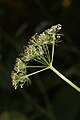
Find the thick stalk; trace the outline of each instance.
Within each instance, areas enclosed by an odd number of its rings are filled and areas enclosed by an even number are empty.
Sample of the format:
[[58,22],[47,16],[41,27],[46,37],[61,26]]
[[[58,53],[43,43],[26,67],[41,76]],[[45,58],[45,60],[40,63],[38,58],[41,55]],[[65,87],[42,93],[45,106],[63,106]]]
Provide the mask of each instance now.
[[63,75],[59,72],[51,65],[50,64],[50,69],[55,73],[66,82],[79,92],[80,92],[80,88],[73,83]]

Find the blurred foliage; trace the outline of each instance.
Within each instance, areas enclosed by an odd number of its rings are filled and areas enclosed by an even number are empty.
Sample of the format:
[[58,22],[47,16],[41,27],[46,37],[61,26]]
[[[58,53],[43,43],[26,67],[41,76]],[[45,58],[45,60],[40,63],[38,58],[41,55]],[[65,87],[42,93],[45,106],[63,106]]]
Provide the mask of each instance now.
[[62,73],[69,78],[76,84],[80,87],[80,36],[80,13],[79,15],[80,9],[80,0],[47,0],[49,1],[43,0],[0,0],[0,120],[79,120],[80,108],[80,94],[64,82],[59,78],[51,71],[46,71],[39,74],[31,77],[32,81],[32,85],[28,87],[25,85],[23,89],[14,90],[14,89],[11,84],[11,80],[10,75],[12,70],[14,66],[15,59],[18,55],[23,49],[23,48],[27,43],[29,39],[35,32],[40,33],[46,29],[47,28],[53,25],[58,23],[62,24],[63,28],[62,27],[62,32],[64,35],[62,39],[63,40],[59,45],[55,47],[54,66]]
[[0,120],[29,120],[27,118],[19,113],[15,112],[17,113],[13,112],[13,113],[8,112],[10,113],[6,112],[3,112],[5,113],[1,114]]

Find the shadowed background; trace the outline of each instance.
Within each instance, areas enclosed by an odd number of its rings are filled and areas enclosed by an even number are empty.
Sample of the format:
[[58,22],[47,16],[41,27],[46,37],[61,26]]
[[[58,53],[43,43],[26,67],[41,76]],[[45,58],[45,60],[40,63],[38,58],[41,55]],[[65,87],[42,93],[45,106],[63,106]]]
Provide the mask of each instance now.
[[23,50],[23,46],[27,45],[28,40],[37,32],[37,33],[41,33],[42,32],[53,25],[58,24],[58,23],[62,25],[62,31],[64,35],[63,40],[63,41],[56,46],[55,45],[54,67],[62,73],[67,77],[74,83],[80,87],[80,0],[0,0],[0,120],[79,120],[80,110],[80,93],[79,93],[61,79],[52,72],[53,71],[48,70],[44,72],[38,74],[31,77],[32,83],[32,85],[27,87],[27,84],[25,84],[23,89],[19,88],[15,90],[12,85],[10,75],[12,70],[13,70],[16,57],[18,57],[20,52]]

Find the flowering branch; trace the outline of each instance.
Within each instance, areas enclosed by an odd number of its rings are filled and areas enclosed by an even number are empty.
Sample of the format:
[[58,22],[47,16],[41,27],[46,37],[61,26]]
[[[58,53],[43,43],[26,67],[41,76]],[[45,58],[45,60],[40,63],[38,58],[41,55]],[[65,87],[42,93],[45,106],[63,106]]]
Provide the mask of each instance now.
[[[42,34],[38,35],[36,34],[29,40],[28,45],[29,46],[25,46],[24,52],[21,54],[20,58],[17,58],[16,61],[14,68],[14,69],[11,74],[12,81],[12,85],[16,88],[15,89],[19,86],[21,86],[22,89],[26,81],[27,83],[28,86],[28,83],[31,84],[31,80],[28,78],[32,75],[34,75],[45,70],[50,69],[54,72],[61,78],[70,85],[78,91],[80,92],[80,88],[74,84],[59,72],[52,66],[54,54],[54,49],[55,43],[59,42],[61,35],[60,33],[59,35],[60,28],[61,30],[61,26],[60,24],[52,26],[50,29],[45,30]],[[31,61],[36,61],[42,65],[40,66],[29,66],[29,62]],[[39,70],[32,73],[28,73],[27,69],[29,68],[43,68]],[[50,55],[49,46],[53,47],[52,48],[52,52],[50,57]]]

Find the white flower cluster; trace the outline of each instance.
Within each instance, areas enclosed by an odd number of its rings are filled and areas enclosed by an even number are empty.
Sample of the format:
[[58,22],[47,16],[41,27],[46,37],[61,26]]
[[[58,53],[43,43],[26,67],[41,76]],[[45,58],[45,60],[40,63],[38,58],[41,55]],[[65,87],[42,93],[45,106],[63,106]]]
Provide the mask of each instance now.
[[[21,89],[26,81],[27,81],[28,84],[28,82],[31,83],[31,82],[27,75],[27,71],[26,67],[30,60],[34,60],[39,62],[45,65],[46,65],[46,61],[50,62],[50,59],[48,59],[49,53],[48,45],[52,44],[56,44],[54,43],[58,42],[56,41],[60,39],[60,34],[58,34],[59,30],[61,29],[61,25],[59,24],[57,25],[52,26],[50,29],[45,30],[42,34],[38,35],[36,34],[32,37],[28,43],[28,46],[26,46],[23,53],[21,57],[16,59],[16,63],[14,67],[14,71],[12,71],[11,76],[12,80],[12,84],[15,88],[15,89],[19,86],[17,85],[21,86]],[[45,56],[47,56],[46,58],[45,60]]]
[[26,76],[27,72],[25,63],[23,63],[18,57],[16,60],[15,68],[14,66],[14,71],[12,71],[11,76],[12,80],[12,84],[15,88],[16,90],[18,86],[18,85],[22,87],[20,88],[23,88],[23,86],[27,80],[27,84],[28,82],[31,83],[30,79]]
[[49,29],[45,30],[42,34],[39,35],[35,34],[30,40],[28,44],[29,45],[25,47],[24,53],[22,59],[23,61],[28,62],[28,61],[33,59],[39,56],[41,56],[46,53],[43,52],[45,52],[44,49],[45,45],[55,44],[56,40],[57,42],[59,38],[60,40],[60,34],[58,34],[59,30],[61,29],[61,25],[59,24],[54,26],[53,26]]

